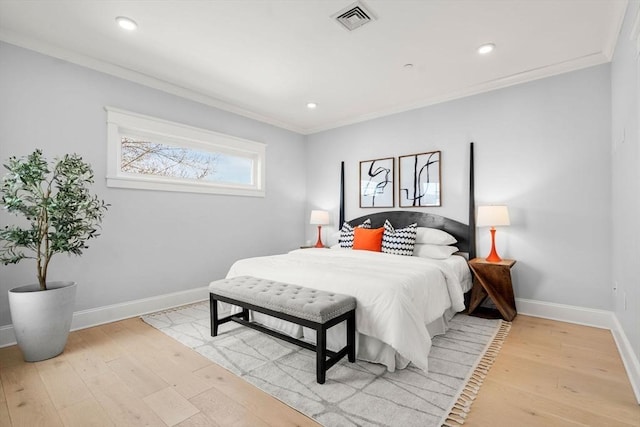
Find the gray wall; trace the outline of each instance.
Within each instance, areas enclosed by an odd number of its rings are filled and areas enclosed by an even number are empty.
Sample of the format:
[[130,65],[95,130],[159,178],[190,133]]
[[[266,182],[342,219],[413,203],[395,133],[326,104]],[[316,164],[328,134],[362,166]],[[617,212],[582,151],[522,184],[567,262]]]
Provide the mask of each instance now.
[[[59,255],[52,261],[49,280],[74,280],[79,283],[76,311],[205,286],[213,279],[224,277],[232,262],[239,258],[288,251],[302,244],[305,231],[305,145],[303,136],[162,92],[0,42],[0,157],[3,161],[11,155],[26,155],[39,146],[50,158],[70,152],[77,152],[94,167],[96,178],[95,192],[112,205],[103,224],[102,236],[90,242],[90,247],[81,258]],[[111,106],[261,142],[267,143],[267,198],[259,198],[107,188],[105,184],[106,154],[106,105]],[[36,282],[34,262],[24,261],[18,265],[0,266],[0,325],[10,324],[6,290],[18,285]],[[10,218],[5,212],[0,212],[0,226],[4,226]]]
[[[29,153],[38,146],[51,156],[75,151],[93,164],[98,180],[94,190],[111,204],[100,236],[82,258],[57,257],[50,273],[51,280],[74,278],[80,285],[76,310],[80,310],[199,287],[223,275],[237,258],[288,251],[306,240],[315,241],[315,230],[306,223],[310,209],[330,209],[334,223],[325,229],[325,236],[337,227],[340,160],[346,161],[347,218],[367,213],[357,205],[358,161],[435,150],[443,151],[443,206],[427,210],[467,222],[468,142],[476,142],[476,195],[478,204],[503,203],[509,205],[513,226],[498,230],[499,254],[519,261],[513,269],[516,297],[602,309],[615,309],[637,348],[638,341],[631,317],[620,310],[620,291],[614,304],[611,291],[613,279],[627,292],[627,301],[637,310],[638,291],[629,260],[637,260],[638,243],[624,234],[638,215],[638,197],[628,197],[629,181],[634,181],[637,196],[637,98],[633,101],[636,115],[628,119],[629,90],[638,80],[628,78],[628,56],[622,36],[613,66],[613,140],[622,122],[626,129],[625,149],[611,155],[611,70],[608,64],[312,135],[306,137],[0,42],[0,159]],[[104,104],[267,143],[267,197],[263,199],[241,197],[115,189],[104,186],[106,134]],[[10,324],[5,291],[13,286],[35,281],[33,265],[26,261],[16,266],[0,266],[0,325]],[[480,255],[489,252],[488,229],[478,230]],[[610,242],[612,175],[614,182],[614,244]],[[9,218],[0,211],[0,226]]]
[[612,138],[613,144],[612,165],[613,181],[612,185],[613,241],[612,253],[613,265],[613,281],[618,285],[614,298],[614,311],[626,334],[637,357],[640,357],[640,283],[637,266],[640,259],[640,141],[639,134],[640,70],[635,42],[630,39],[633,23],[640,4],[636,0],[629,3],[623,27],[619,37],[612,65]]
[[[611,220],[611,113],[610,68],[607,64],[466,98],[308,136],[307,167],[307,183],[308,209],[324,208],[332,210],[336,224],[339,181],[339,162],[345,160],[347,219],[366,214],[370,210],[358,208],[358,161],[437,150],[442,150],[443,207],[422,209],[467,222],[468,143],[474,140],[476,153],[476,204],[508,204],[512,225],[497,230],[497,247],[501,256],[518,260],[513,270],[515,294],[520,298],[608,310],[612,309],[610,240]],[[489,230],[481,227],[478,231],[480,256],[487,256],[490,247]]]

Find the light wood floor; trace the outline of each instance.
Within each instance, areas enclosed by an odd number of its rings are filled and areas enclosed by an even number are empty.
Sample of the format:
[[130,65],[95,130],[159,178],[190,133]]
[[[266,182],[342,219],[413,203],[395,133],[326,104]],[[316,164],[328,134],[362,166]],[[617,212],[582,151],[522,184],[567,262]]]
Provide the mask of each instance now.
[[[314,422],[137,319],[131,319],[71,333],[65,352],[57,358],[37,363],[24,363],[16,346],[0,349],[0,426],[215,426],[317,426]],[[609,331],[518,315],[499,356],[485,381],[465,426],[640,426],[640,407],[635,400],[612,337]]]

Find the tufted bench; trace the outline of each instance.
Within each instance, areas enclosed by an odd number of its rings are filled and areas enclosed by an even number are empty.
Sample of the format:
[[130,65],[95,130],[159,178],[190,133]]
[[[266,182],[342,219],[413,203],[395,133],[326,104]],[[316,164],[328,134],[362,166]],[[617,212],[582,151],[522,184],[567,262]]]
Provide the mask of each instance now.
[[[218,326],[229,321],[233,321],[301,346],[316,352],[316,374],[318,384],[324,384],[326,376],[326,371],[347,354],[349,362],[355,362],[355,315],[356,301],[354,297],[248,276],[241,276],[232,278],[214,281],[209,285],[211,320],[211,336],[218,336]],[[314,329],[317,333],[317,342],[315,346],[308,342],[297,339],[265,327],[257,323],[249,321],[249,309]],[[347,320],[347,345],[336,353],[326,349],[326,329]],[[243,312],[218,319],[218,300],[241,307]]]

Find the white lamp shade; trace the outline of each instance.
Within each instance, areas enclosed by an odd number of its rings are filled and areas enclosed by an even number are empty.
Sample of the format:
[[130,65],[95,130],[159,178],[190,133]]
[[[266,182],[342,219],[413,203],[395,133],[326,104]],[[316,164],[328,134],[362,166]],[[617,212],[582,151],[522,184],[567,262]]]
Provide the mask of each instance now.
[[312,210],[311,213],[310,220],[310,224],[317,225],[325,225],[329,224],[329,212],[320,210]]
[[492,206],[482,206],[478,207],[478,212],[476,225],[479,227],[483,227],[506,226],[510,225],[510,221],[507,206],[490,205]]

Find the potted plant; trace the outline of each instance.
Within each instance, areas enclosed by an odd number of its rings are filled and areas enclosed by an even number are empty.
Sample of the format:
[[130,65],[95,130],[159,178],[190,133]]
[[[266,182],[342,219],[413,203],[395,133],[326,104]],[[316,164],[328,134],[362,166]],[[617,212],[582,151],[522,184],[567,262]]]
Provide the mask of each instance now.
[[94,182],[92,168],[75,154],[56,159],[50,164],[43,156],[41,150],[37,149],[31,154],[21,158],[11,157],[4,166],[7,171],[0,188],[1,204],[7,212],[24,217],[18,225],[8,225],[0,230],[0,260],[4,265],[15,264],[24,259],[35,259],[38,283],[9,289],[9,303],[14,329],[18,344],[26,361],[37,361],[55,357],[63,351],[69,333],[75,301],[76,282],[47,282],[47,272],[52,256],[61,253],[80,255],[87,248],[86,241],[98,236],[97,231],[108,205],[89,192],[89,186]]

